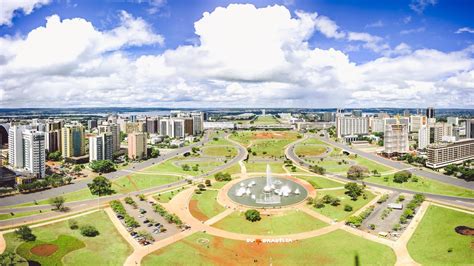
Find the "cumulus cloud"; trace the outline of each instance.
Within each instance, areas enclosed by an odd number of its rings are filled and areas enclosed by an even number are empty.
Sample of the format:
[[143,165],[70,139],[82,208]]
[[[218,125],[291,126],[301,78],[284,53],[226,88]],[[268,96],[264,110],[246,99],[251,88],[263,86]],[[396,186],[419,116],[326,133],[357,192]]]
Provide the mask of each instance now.
[[425,31],[425,27],[418,27],[420,28],[409,29],[400,31],[400,32],[401,35],[405,35],[414,33],[418,33],[423,32]]
[[366,25],[365,28],[379,28],[384,26],[384,23],[380,20],[377,21]]
[[345,37],[346,35],[345,33],[340,31],[338,25],[333,21],[327,17],[323,16],[318,16],[315,21],[317,30],[327,37],[330,38],[340,39]]
[[49,4],[52,0],[21,0],[17,1],[13,0],[4,0],[6,1],[1,1],[0,6],[0,25],[6,25],[11,26],[11,21],[15,14],[15,13],[20,11],[27,15],[33,12],[33,10],[42,6]]
[[456,34],[465,33],[465,32],[468,33],[474,33],[474,28],[467,27],[464,27],[460,28],[455,32]]
[[428,6],[433,6],[437,4],[437,0],[412,0],[410,4],[409,5],[410,9],[411,9],[417,13],[421,15]]
[[250,5],[229,5],[204,14],[194,25],[198,43],[167,50],[160,54],[144,55],[134,58],[121,51],[124,47],[163,44],[163,38],[149,28],[144,20],[121,13],[121,23],[114,29],[99,32],[90,22],[80,18],[60,20],[57,16],[50,17],[45,24],[21,38],[7,37],[0,38],[0,62],[2,69],[0,73],[0,105],[5,107],[24,106],[126,106],[199,107],[265,106],[282,107],[392,106],[396,107],[434,105],[438,107],[451,107],[455,100],[457,107],[472,106],[474,75],[474,46],[450,53],[427,49],[415,50],[403,42],[391,50],[380,37],[360,32],[347,32],[337,29],[326,33],[345,33],[344,39],[355,44],[380,49],[382,54],[379,58],[362,64],[355,64],[343,51],[310,47],[307,42],[315,32],[322,30],[318,14],[299,11],[292,15],[287,8],[278,5],[260,8]]

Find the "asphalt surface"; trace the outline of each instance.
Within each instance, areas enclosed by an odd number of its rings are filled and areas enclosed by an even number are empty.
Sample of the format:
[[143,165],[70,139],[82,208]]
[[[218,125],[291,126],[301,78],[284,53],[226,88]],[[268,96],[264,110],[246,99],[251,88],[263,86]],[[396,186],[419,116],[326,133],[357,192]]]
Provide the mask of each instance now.
[[[429,199],[435,200],[462,206],[469,208],[474,208],[474,199],[470,198],[457,197],[453,196],[449,196],[427,193],[422,193]],[[375,187],[398,192],[402,193],[413,194],[418,193],[413,191],[409,190],[391,187],[373,183],[369,182],[351,180],[344,176],[335,174],[326,174],[326,175],[339,180],[346,182],[348,181],[355,182],[362,184],[363,183]],[[289,145],[287,150],[286,155],[289,159],[297,163],[301,166],[309,169],[310,164],[298,157],[295,153],[294,149],[297,142],[293,142],[293,143]],[[374,160],[378,162],[390,166],[391,166],[397,169],[407,169],[409,166],[382,158],[380,158],[384,160]],[[334,145],[340,148],[357,154],[360,156],[365,157],[372,159],[375,155],[360,151],[349,148],[351,147],[346,148],[346,145],[342,145],[337,143],[339,145]],[[453,184],[444,180],[453,181],[453,183],[457,183],[452,177],[447,177],[442,179],[434,179],[444,183]],[[412,172],[416,174],[430,179],[432,175],[424,175],[425,172],[430,173],[426,171],[420,171],[420,175],[418,172]],[[469,189],[473,189],[471,184],[463,184],[466,186],[461,186]],[[333,145],[333,142],[326,139],[320,139],[322,140],[332,145]],[[397,164],[386,164],[385,161]],[[372,155],[370,157],[364,155],[366,154]],[[437,174],[435,176],[437,177],[441,174]]]
[[[72,211],[79,211],[91,208],[112,200],[120,199],[127,196],[134,196],[141,194],[157,193],[172,187],[177,187],[187,185],[187,180],[183,179],[172,183],[124,194],[116,194],[95,199],[71,202],[64,204]],[[197,176],[192,179],[199,180],[219,172],[243,159],[247,156],[247,150],[236,142],[236,146],[238,150],[238,155],[234,157],[226,163],[206,173]],[[0,210],[0,213],[4,213],[40,210],[48,210],[52,207],[48,205],[35,205],[35,206],[8,208]],[[196,143],[190,146],[179,149],[180,153],[177,150],[171,154],[164,155],[151,160],[161,159],[159,162],[163,161],[165,157],[169,159],[175,156],[188,151],[194,146],[209,142],[206,136],[205,141]],[[28,222],[32,221],[33,216],[10,219],[5,221],[0,221],[0,227],[5,226]],[[64,214],[64,213],[53,211],[40,214],[34,216],[34,219],[49,219]],[[140,167],[135,166],[133,170],[138,171],[150,166],[154,163],[146,161],[140,164]],[[125,175],[130,175],[130,172],[126,172],[122,170],[112,173],[115,174],[121,172],[124,174],[120,175],[114,175],[114,178],[107,174],[107,177],[113,179]],[[32,200],[26,201],[31,203]],[[85,187],[87,187],[87,183],[85,183]],[[58,196],[62,194],[54,194]],[[30,195],[37,193],[27,194]],[[4,199],[1,199],[2,203]]]

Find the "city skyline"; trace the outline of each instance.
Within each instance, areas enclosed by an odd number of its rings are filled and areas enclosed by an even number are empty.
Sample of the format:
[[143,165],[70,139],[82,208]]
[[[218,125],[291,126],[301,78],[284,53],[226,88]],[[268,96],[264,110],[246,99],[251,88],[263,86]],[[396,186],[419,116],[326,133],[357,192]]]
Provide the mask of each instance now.
[[235,107],[339,108],[398,107],[472,108],[474,72],[474,26],[469,18],[472,3],[465,1],[452,2],[429,0],[385,2],[362,1],[356,4],[346,1],[320,1],[316,3],[308,1],[202,1],[188,5],[183,1],[69,2],[40,0],[27,2],[6,1],[0,17],[0,105],[7,108],[38,107],[97,107],[101,106],[182,108]]

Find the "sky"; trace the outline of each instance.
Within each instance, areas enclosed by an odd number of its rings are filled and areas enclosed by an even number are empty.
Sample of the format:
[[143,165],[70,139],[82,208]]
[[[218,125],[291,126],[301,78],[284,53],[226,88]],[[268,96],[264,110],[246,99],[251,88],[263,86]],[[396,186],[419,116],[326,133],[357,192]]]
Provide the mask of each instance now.
[[178,0],[0,0],[0,107],[164,107],[174,108],[215,107],[241,107],[356,108],[378,107],[423,108],[430,106],[438,108],[474,108],[474,1],[466,0],[282,0],[278,1]]

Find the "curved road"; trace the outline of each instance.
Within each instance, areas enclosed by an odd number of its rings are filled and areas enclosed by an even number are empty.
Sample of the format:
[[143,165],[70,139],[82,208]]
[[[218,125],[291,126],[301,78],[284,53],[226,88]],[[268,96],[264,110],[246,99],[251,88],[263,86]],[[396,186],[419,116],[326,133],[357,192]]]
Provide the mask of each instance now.
[[[441,195],[422,192],[426,197],[433,200],[446,202],[451,204],[460,205],[469,208],[474,208],[474,198],[469,198]],[[346,182],[349,181],[353,182],[364,183],[371,186],[404,193],[412,194],[419,193],[414,191],[386,186],[379,184],[369,182],[357,181],[351,180],[344,176],[335,174],[330,174],[330,177]],[[295,145],[299,142],[305,139],[301,139],[290,144],[285,151],[286,156],[295,163],[305,168],[309,169],[310,164],[298,157],[295,152]],[[371,159],[375,156],[379,158],[378,156],[368,153],[353,149],[337,143],[337,147],[357,154],[360,156]],[[397,169],[405,169],[408,167],[400,163],[381,158],[382,160],[374,160],[379,163],[387,165]],[[428,178],[434,179],[436,178],[431,178],[431,172],[420,170],[411,170],[412,173]],[[438,181],[454,185],[458,184],[455,179],[448,177],[441,180],[437,179]],[[472,184],[464,184],[464,188],[472,189]],[[329,141],[326,139],[320,139],[332,145],[333,145],[333,141]],[[391,164],[385,163],[385,161],[391,162]],[[434,174],[437,176],[440,176],[440,174]],[[364,156],[367,154],[372,156]],[[460,180],[464,183],[468,183],[466,182]],[[430,173],[427,175],[424,173]],[[453,181],[452,183],[448,181]]]

